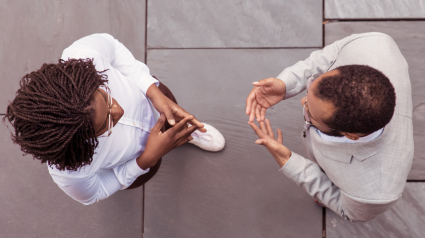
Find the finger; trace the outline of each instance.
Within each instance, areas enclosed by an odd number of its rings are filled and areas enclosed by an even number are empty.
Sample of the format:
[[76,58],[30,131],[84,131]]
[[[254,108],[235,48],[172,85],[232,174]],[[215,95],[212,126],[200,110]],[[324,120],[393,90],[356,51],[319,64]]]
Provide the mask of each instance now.
[[257,103],[255,100],[254,100],[252,104],[252,106],[249,119],[250,122],[253,122],[255,118],[255,111]]
[[[203,133],[207,132],[207,129],[203,127],[204,128],[199,128],[198,126],[197,130]],[[188,122],[188,127],[191,127],[193,125],[189,123]]]
[[189,138],[185,138],[183,139],[178,142],[176,147],[178,147],[190,141]]
[[265,116],[267,109],[265,108],[261,108],[261,113],[260,111],[261,117],[261,121],[264,121],[265,120]]
[[197,118],[193,116],[193,120],[192,118],[191,123],[193,125],[195,125],[199,128],[203,128],[204,127],[204,123],[203,125],[199,120],[195,119]]
[[159,118],[155,125],[151,130],[151,131],[156,132],[160,132],[160,131],[163,126],[165,122],[165,115],[161,113]]
[[164,106],[163,113],[164,111],[165,117],[166,117],[169,124],[173,126],[175,125],[175,122],[173,114],[168,106]]
[[260,106],[262,105],[257,104],[256,109],[255,113],[256,111],[256,117],[258,122],[262,121],[259,119],[261,119],[260,116],[260,112],[262,107]]
[[[188,116],[184,118],[179,122],[172,128],[170,130],[172,129],[174,133],[178,133],[177,132],[182,130],[182,129],[188,122],[189,121],[193,119],[193,116],[189,115],[191,116]],[[193,128],[196,129],[197,127],[193,125],[189,128]]]
[[256,87],[254,87],[249,94],[246,100],[246,115],[250,115],[251,114],[251,110],[253,101],[255,101],[255,93]]
[[267,140],[265,139],[257,139],[255,142],[255,144],[267,146]]
[[194,117],[192,118],[194,119],[190,120],[192,125],[196,125],[199,128],[203,128],[204,126],[198,119],[189,113],[179,106],[177,105],[173,105],[172,109],[171,107],[171,112],[179,118],[184,118],[190,116]]
[[264,122],[259,122],[260,128],[264,134],[268,135],[268,133]]
[[275,139],[275,134],[274,134],[270,124],[270,121],[267,119],[265,119],[266,129],[267,129],[267,133],[271,138]]
[[263,139],[259,139],[255,141],[255,144],[260,145],[262,145],[264,141]]
[[188,138],[189,141],[193,140],[193,138],[194,137],[190,136]]
[[197,130],[203,133],[207,132],[207,129],[205,128],[198,128]]
[[269,84],[269,79],[271,78],[265,78],[267,79],[263,79],[259,81],[257,81],[252,83],[254,86],[259,87],[265,86]]
[[260,128],[253,122],[248,122],[248,123],[252,128],[259,138],[263,139],[266,138],[266,134],[264,134]]
[[189,127],[184,130],[178,134],[178,137],[187,137],[191,135],[196,129],[199,129],[195,126],[190,126],[192,127]]
[[279,129],[277,129],[278,136],[277,137],[277,141],[281,144],[283,144],[283,135],[281,130]]

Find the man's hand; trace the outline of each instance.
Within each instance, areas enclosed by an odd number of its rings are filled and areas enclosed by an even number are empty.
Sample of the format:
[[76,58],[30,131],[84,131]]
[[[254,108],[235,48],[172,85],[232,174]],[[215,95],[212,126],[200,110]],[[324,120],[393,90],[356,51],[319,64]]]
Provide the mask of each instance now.
[[278,135],[276,140],[272,129],[269,120],[265,118],[265,123],[260,121],[260,128],[253,122],[247,122],[253,129],[259,138],[255,143],[260,145],[264,145],[267,149],[272,155],[281,167],[283,167],[287,161],[288,161],[292,154],[290,150],[282,144],[283,137],[281,129],[277,129]]
[[189,116],[184,118],[178,123],[173,127],[164,132],[161,132],[161,128],[162,128],[165,122],[165,118],[164,114],[161,114],[160,117],[155,125],[151,130],[144,152],[137,159],[137,163],[141,169],[146,169],[155,165],[160,158],[172,150],[184,144],[193,139],[191,135],[198,127],[195,125],[188,127],[186,126],[189,121],[193,120],[193,116]]
[[202,132],[207,132],[203,124],[192,115],[186,111],[181,107],[163,94],[154,83],[148,89],[146,95],[151,100],[153,105],[158,112],[165,115],[169,124],[173,126],[176,124],[176,121],[179,122],[184,118],[188,117],[192,117],[189,123],[196,126],[198,130]]
[[266,110],[270,107],[276,104],[285,98],[286,91],[286,87],[285,83],[281,80],[276,78],[267,78],[253,83],[254,87],[248,96],[246,102],[246,114],[249,115],[249,121],[253,123],[255,116],[259,122],[263,122],[265,118]]

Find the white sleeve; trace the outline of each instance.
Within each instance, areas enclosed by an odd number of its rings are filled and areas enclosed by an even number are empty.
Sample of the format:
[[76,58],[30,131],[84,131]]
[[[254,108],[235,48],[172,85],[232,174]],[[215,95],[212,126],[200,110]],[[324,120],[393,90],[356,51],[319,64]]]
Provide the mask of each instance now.
[[141,92],[145,94],[150,85],[154,83],[158,86],[159,82],[154,78],[150,74],[149,68],[143,63],[135,59],[129,50],[121,43],[110,35],[105,33],[100,34],[95,34],[84,37],[76,41],[70,46],[64,50],[61,58],[64,60],[68,60],[68,58],[80,59],[93,58],[97,70],[100,71],[107,69],[113,68],[134,82]]
[[148,172],[149,172],[150,168],[148,168],[144,170],[138,166],[136,159],[134,159],[114,168],[113,169],[114,172],[118,180],[121,185],[121,189],[124,189],[130,186],[137,178],[138,177]]
[[135,159],[134,159],[112,169],[108,169],[99,171],[98,172],[83,176],[73,176],[68,173],[64,173],[60,171],[48,169],[55,183],[69,196],[75,200],[85,205],[89,205],[107,198],[119,190],[125,189],[129,186],[140,176],[148,172],[149,168],[145,170],[141,169],[137,164]]

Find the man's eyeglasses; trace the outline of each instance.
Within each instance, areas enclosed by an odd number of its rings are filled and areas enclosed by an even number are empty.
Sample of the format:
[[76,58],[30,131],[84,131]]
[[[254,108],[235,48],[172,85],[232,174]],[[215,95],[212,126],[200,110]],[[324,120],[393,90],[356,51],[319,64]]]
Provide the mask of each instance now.
[[[307,99],[308,89],[310,86],[314,81],[314,80],[318,78],[321,74],[313,74],[308,78],[307,85],[307,93],[305,97],[305,101],[303,107],[303,113],[305,122],[307,125],[314,126],[318,129],[318,126],[314,125],[311,121],[311,117],[312,118],[309,112],[307,105]],[[336,131],[336,130],[331,128],[320,126],[319,127],[329,129],[332,130]]]
[[113,125],[113,121],[111,117],[112,109],[112,105],[113,103],[110,89],[109,88],[107,85],[101,85],[100,88],[104,90],[107,94],[107,104],[109,112],[108,113],[108,122],[107,120],[108,127],[108,131],[107,135],[104,134],[98,137],[107,137],[112,133]]

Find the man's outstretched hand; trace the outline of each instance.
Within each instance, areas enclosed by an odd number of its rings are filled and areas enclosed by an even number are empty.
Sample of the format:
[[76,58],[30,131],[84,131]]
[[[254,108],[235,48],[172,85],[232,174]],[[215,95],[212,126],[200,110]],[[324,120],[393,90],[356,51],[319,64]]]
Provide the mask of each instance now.
[[248,96],[246,102],[246,114],[249,115],[249,122],[253,122],[256,116],[258,122],[263,122],[265,118],[266,110],[270,107],[276,104],[285,98],[286,91],[286,87],[285,83],[281,80],[276,78],[267,78],[253,83],[254,87]]
[[277,130],[278,134],[276,139],[268,119],[265,119],[265,122],[259,122],[260,128],[253,122],[247,122],[253,129],[257,135],[260,139],[256,140],[256,144],[265,146],[275,159],[280,166],[283,167],[290,157],[291,157],[292,153],[289,149],[282,144],[283,137],[282,132],[280,129]]

